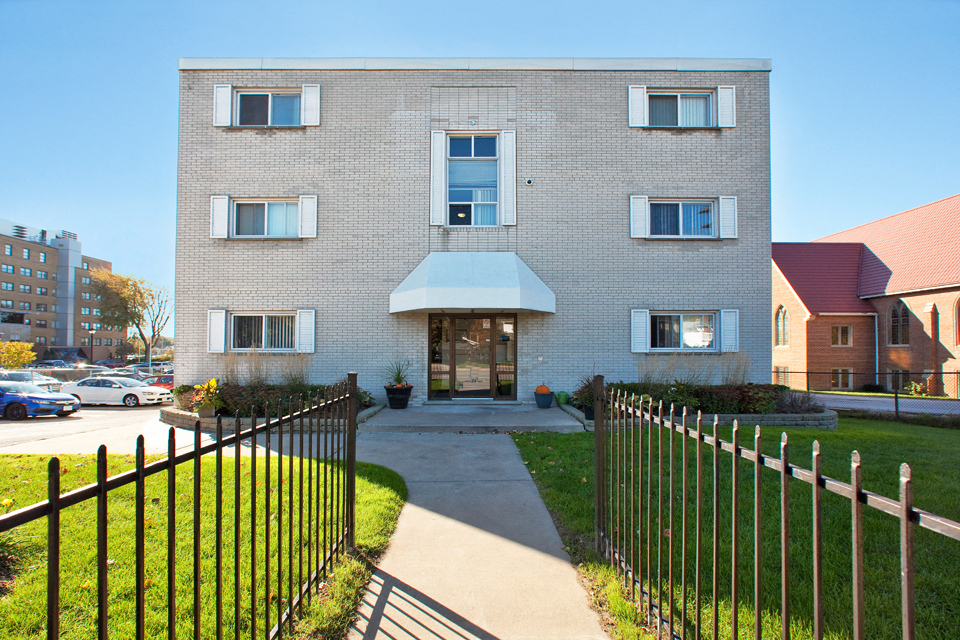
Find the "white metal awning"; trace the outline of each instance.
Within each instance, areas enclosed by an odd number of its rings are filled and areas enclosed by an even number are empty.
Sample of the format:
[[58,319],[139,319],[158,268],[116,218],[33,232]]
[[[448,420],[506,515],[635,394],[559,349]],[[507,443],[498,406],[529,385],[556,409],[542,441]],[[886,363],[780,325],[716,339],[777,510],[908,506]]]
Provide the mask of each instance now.
[[555,295],[525,263],[514,252],[432,252],[418,265],[390,295],[390,313],[410,311],[429,311],[433,312],[532,311],[555,313]]

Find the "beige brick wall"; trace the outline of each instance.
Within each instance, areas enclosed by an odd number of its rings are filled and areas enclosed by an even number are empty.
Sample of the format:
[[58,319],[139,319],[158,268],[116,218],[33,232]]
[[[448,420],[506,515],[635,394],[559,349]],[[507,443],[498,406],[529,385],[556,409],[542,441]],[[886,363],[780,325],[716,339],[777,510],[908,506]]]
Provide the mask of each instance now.
[[[207,308],[250,311],[317,309],[317,335],[309,373],[316,381],[331,382],[348,370],[357,370],[361,387],[382,391],[384,362],[399,354],[414,362],[414,403],[426,397],[427,314],[388,314],[389,294],[431,250],[458,250],[483,243],[491,250],[514,250],[557,295],[557,314],[521,313],[518,320],[518,398],[529,401],[537,383],[571,391],[580,376],[595,371],[613,379],[636,380],[640,355],[630,353],[630,309],[695,310],[740,309],[740,349],[751,359],[750,378],[762,383],[770,379],[770,207],[768,75],[763,72],[375,71],[181,71],[178,189],[176,319],[178,382],[193,382],[221,372],[222,355],[205,353]],[[517,146],[517,226],[494,233],[438,230],[429,226],[431,98],[434,87],[515,87]],[[715,197],[727,194],[738,197],[739,237],[733,240],[679,241],[630,239],[628,198],[630,194],[664,197]],[[627,86],[634,84],[661,87],[736,86],[737,127],[694,131],[627,128]],[[299,240],[216,240],[209,237],[210,196],[294,198],[303,194],[319,194],[318,238]],[[214,83],[246,87],[289,87],[318,83],[322,86],[321,126],[290,129],[231,129],[212,126]]]

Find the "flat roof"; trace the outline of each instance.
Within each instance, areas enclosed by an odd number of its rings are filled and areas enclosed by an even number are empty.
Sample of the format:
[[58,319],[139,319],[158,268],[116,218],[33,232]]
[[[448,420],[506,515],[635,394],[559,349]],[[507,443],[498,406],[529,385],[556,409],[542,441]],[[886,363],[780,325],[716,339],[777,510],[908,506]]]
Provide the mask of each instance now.
[[533,70],[556,71],[770,71],[772,66],[770,58],[604,58],[179,58],[179,70]]

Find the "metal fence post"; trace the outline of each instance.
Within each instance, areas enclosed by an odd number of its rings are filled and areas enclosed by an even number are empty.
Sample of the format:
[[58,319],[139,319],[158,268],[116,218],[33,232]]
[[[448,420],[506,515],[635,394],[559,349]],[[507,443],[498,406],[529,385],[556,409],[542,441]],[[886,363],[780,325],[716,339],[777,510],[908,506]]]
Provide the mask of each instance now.
[[48,463],[48,500],[49,504],[47,540],[48,552],[47,583],[47,640],[59,639],[60,588],[60,460],[54,456]]
[[603,408],[604,392],[603,375],[594,376],[594,416],[595,472],[594,492],[595,496],[595,544],[597,552],[603,554],[603,538],[606,533],[605,511],[603,502],[604,492],[603,480],[605,476],[604,461],[604,431]]
[[899,393],[897,389],[894,390],[895,412],[895,421],[899,421]]
[[347,422],[346,465],[347,475],[346,479],[347,519],[347,536],[346,545],[348,552],[352,554],[355,549],[355,537],[356,481],[356,451],[357,411],[357,372],[348,372]]

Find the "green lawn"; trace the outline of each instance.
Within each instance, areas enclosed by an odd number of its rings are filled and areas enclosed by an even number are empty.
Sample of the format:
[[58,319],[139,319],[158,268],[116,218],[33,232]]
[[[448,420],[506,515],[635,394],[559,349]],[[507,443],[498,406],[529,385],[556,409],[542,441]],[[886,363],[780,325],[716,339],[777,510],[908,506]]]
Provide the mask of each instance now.
[[[396,473],[375,465],[357,463],[357,556],[337,565],[323,592],[299,623],[299,634],[339,638],[351,621],[370,572],[369,560],[384,551],[406,497],[406,486]],[[61,515],[61,638],[88,638],[96,636],[96,521],[95,500],[66,509]],[[0,636],[13,639],[45,637],[46,519],[41,519],[0,537],[0,551],[13,561],[17,577],[0,600]],[[108,510],[110,631],[112,637],[132,637],[134,628],[135,566],[134,530],[135,509],[133,484],[110,493]],[[146,480],[146,637],[166,637],[166,473],[160,473]],[[193,463],[186,463],[177,469],[177,636],[192,637],[193,525]],[[203,458],[201,476],[201,636],[215,638],[215,462],[211,456]],[[46,457],[24,456],[0,456],[0,500],[14,500],[7,512],[46,499]],[[223,479],[225,498],[223,504],[224,618],[228,636],[233,634],[233,502],[234,458],[224,458]],[[241,633],[249,636],[250,508],[246,495],[241,501]],[[95,456],[61,456],[61,481],[64,493],[95,480]],[[264,548],[265,460],[258,456],[258,594],[263,598],[267,581],[262,569]],[[109,456],[109,476],[134,467],[134,456]],[[284,458],[283,505],[284,547],[287,543],[288,468]],[[275,474],[271,494],[272,541],[276,539],[278,487]],[[276,592],[276,543],[272,543],[271,591]],[[294,459],[295,513],[297,518],[299,460]],[[251,468],[249,458],[241,459],[241,481],[249,479]],[[263,601],[259,603],[258,635],[263,636]],[[276,621],[277,603],[274,597],[272,620]],[[285,574],[282,598],[287,598]]]
[[[851,450],[862,453],[864,488],[897,499],[899,464],[907,461],[913,469],[915,506],[960,521],[958,460],[960,456],[960,432],[913,425],[841,418],[837,431],[788,429],[792,463],[810,468],[812,440],[820,440],[824,475],[849,482]],[[621,637],[653,637],[639,631],[633,606],[625,600],[615,577],[593,553],[593,434],[526,434],[513,435],[546,503],[561,526],[561,535],[584,571],[595,583],[595,596],[615,616]],[[916,532],[917,638],[960,638],[960,543],[918,528]],[[865,507],[866,636],[872,639],[900,638],[899,523],[894,518]],[[823,518],[825,626],[828,638],[850,638],[851,625],[851,582],[850,501],[824,491]],[[795,481],[791,483],[791,597],[793,638],[812,638],[811,486]],[[763,471],[763,585],[764,637],[780,637],[779,475],[771,470]],[[740,573],[740,637],[752,639],[753,627],[753,465],[741,460]],[[730,454],[721,455],[720,593],[721,629],[730,629]],[[764,431],[764,454],[779,456],[779,430]],[[681,485],[677,482],[674,531],[679,531]],[[753,429],[741,429],[741,445],[752,447]],[[705,540],[709,540],[712,511],[704,506]],[[680,535],[675,536],[675,572],[679,578]],[[706,599],[712,566],[708,559],[704,564]],[[705,476],[710,478],[709,447],[705,447]],[[730,441],[730,427],[721,430],[721,437]],[[710,623],[708,603],[703,623]],[[688,524],[692,529],[693,511],[688,512]],[[679,435],[676,450],[679,480]],[[691,564],[694,544],[688,541]]]

